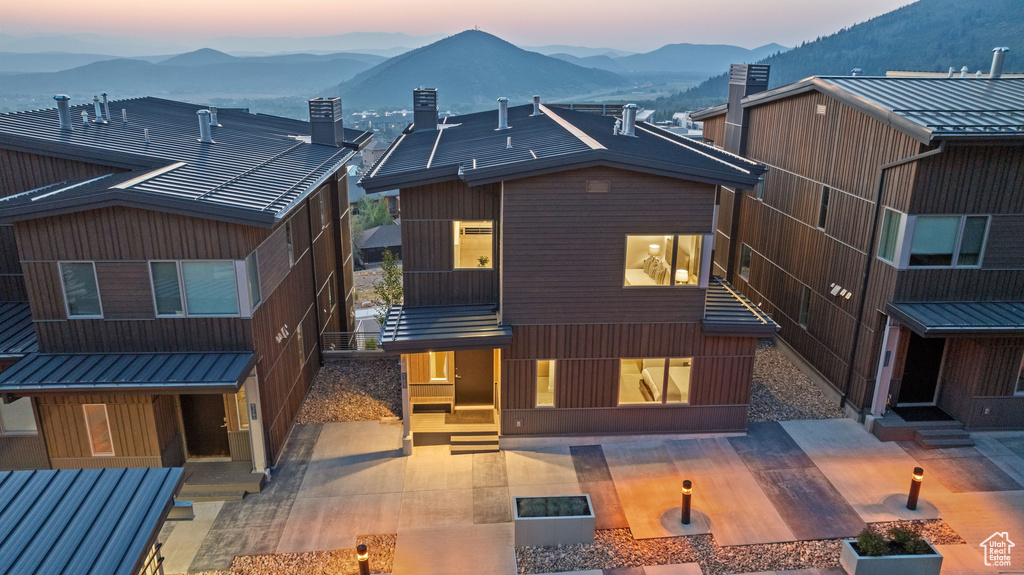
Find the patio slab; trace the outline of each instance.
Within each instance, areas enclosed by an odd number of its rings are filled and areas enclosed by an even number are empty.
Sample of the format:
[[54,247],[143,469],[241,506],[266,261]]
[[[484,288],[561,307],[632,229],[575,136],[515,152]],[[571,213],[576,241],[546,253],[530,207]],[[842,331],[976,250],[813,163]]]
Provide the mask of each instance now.
[[220,500],[212,502],[198,502],[193,504],[194,518],[187,521],[175,522],[174,528],[164,544],[166,549],[171,551],[164,554],[164,572],[168,575],[187,572],[198,551],[225,502]]
[[486,525],[463,525],[432,528],[405,529],[399,531],[395,552],[393,575],[445,575],[454,574],[477,575],[485,573],[491,575],[514,575],[516,571],[513,542],[514,531],[511,523]]
[[316,498],[300,498],[295,501],[277,549],[278,553],[350,548],[355,546],[357,535],[397,532],[402,497],[400,493],[388,493]]
[[407,491],[402,494],[401,510],[398,522],[398,532],[402,534],[403,530],[456,525],[474,525],[474,493],[472,488],[431,491]]
[[505,451],[505,464],[509,486],[578,483],[576,472],[570,451],[568,446],[553,446],[524,451]]

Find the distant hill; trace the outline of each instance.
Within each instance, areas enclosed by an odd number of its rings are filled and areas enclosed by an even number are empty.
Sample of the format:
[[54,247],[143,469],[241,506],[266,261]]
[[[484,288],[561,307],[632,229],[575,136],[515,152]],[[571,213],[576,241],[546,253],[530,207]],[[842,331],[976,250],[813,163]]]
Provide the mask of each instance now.
[[[50,72],[65,70],[89,64],[99,61],[118,59],[121,57],[107,54],[54,52],[21,53],[15,52],[0,52],[0,72],[11,73]],[[157,62],[167,58],[167,56],[145,56],[131,59],[145,60],[151,62]]]
[[750,50],[738,46],[682,43],[667,45],[648,53],[628,56],[614,60],[627,72],[668,72],[681,73],[714,74],[734,63],[752,63],[779,52],[785,52],[789,48],[776,44],[771,44]]
[[620,64],[616,58],[610,55],[598,55],[583,57],[579,57],[564,53],[556,53],[549,56],[586,68],[595,68],[609,71],[621,74],[628,71]]
[[[990,67],[993,46],[1010,46],[1004,67],[1006,73],[1024,71],[1024,3],[1020,0],[986,0],[982,2],[964,2],[960,0],[920,0],[915,3],[802,45],[789,51],[762,59],[760,63],[771,65],[770,84],[772,88],[815,75],[848,75],[853,68],[861,68],[865,75],[884,75],[887,70],[942,71],[967,65],[972,74],[979,69],[987,73]],[[728,91],[728,65],[723,65],[718,75],[689,90],[642,104],[657,109],[659,119],[679,110],[696,109],[725,102]]]
[[521,49],[492,35],[476,30],[469,30],[390,59],[358,75],[340,86],[340,92],[348,109],[363,107],[411,106],[412,89],[422,86],[438,88],[440,105],[444,107],[454,106],[481,107],[494,105],[496,97],[505,96],[516,103],[524,103],[535,93],[547,99],[564,98],[583,95],[598,90],[627,86],[629,82],[623,77],[607,71],[583,68],[558,59]]

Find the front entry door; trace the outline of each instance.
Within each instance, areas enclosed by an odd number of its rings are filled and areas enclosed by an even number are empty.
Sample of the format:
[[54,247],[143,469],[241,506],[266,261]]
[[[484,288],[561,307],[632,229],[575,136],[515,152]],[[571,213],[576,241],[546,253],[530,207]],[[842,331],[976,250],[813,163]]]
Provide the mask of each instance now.
[[455,351],[455,406],[494,406],[494,396],[493,349]]
[[922,338],[915,333],[911,333],[903,376],[897,401],[897,405],[906,404],[934,404],[936,389],[940,372],[946,339],[942,338]]
[[223,395],[217,394],[180,395],[181,408],[188,453],[189,457],[225,457],[230,456]]

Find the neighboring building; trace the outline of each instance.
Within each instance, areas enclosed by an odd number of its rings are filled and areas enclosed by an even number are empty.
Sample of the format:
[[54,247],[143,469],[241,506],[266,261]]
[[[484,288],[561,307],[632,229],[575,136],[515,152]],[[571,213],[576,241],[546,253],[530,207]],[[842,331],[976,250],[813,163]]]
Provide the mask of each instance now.
[[69,107],[65,96],[58,99],[59,108],[0,115],[0,246],[5,275],[0,300],[28,302],[37,342],[29,343],[17,329],[0,334],[22,340],[21,359],[0,374],[4,424],[0,442],[0,469],[180,466],[189,457],[222,457],[252,461],[257,472],[278,459],[300,405],[321,362],[319,336],[324,331],[352,331],[354,319],[354,297],[345,164],[370,135],[342,128],[339,99],[310,100],[311,123],[234,111],[211,112],[195,105],[151,98]]
[[0,539],[0,573],[10,574],[49,573],[101,573],[107,575],[154,575],[163,573],[158,535],[173,504],[173,497],[181,486],[184,471],[180,468],[156,469],[83,469],[16,471],[0,471],[0,524],[3,535]]
[[[390,309],[378,343],[384,350],[402,353],[407,420],[407,445],[449,441],[461,420],[469,433],[499,432],[504,436],[600,433],[735,431],[745,429],[756,338],[773,334],[778,326],[711,273],[717,186],[752,187],[761,171],[757,165],[630,118],[635,106],[626,108],[621,135],[612,134],[618,118],[534,104],[450,118],[437,126],[436,90],[415,90],[415,124],[361,180],[367,191],[402,189],[404,306]],[[456,412],[445,415],[420,412],[426,409]]]
[[401,259],[401,253],[402,243],[400,222],[364,230],[360,238],[355,241],[355,246],[359,253],[359,257],[363,263],[375,263],[383,260],[383,252],[388,249],[397,259]]
[[399,189],[388,190],[371,193],[366,193],[362,186],[358,183],[363,171],[360,167],[351,165],[347,167],[348,173],[348,197],[351,208],[357,213],[359,201],[365,196],[378,201],[386,201],[388,205],[388,211],[392,218],[400,218],[400,210],[401,206],[399,193]]
[[780,323],[780,337],[821,373],[851,417],[882,416],[890,403],[907,420],[957,419],[970,429],[1024,428],[1024,223],[1024,79],[837,77],[814,77],[767,92],[768,67],[733,65],[728,103],[691,115],[704,123],[704,138],[768,168],[761,185],[749,193],[723,187],[714,267]]
[[389,143],[384,140],[379,134],[375,134],[366,147],[362,148],[361,155],[362,165],[367,166],[373,165],[383,154],[385,150],[389,147]]

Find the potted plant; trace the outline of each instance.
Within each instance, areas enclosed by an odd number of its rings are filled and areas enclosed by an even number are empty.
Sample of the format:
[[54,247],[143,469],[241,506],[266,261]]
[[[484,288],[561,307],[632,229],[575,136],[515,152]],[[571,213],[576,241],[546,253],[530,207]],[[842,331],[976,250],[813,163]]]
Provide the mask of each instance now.
[[543,497],[513,497],[513,505],[515,529],[515,546],[550,546],[580,543],[592,543],[594,538],[595,518],[589,494]]
[[884,575],[898,573],[902,575],[939,575],[942,563],[942,555],[915,531],[896,527],[890,530],[888,538],[865,527],[856,540],[844,540],[839,563],[849,575]]

